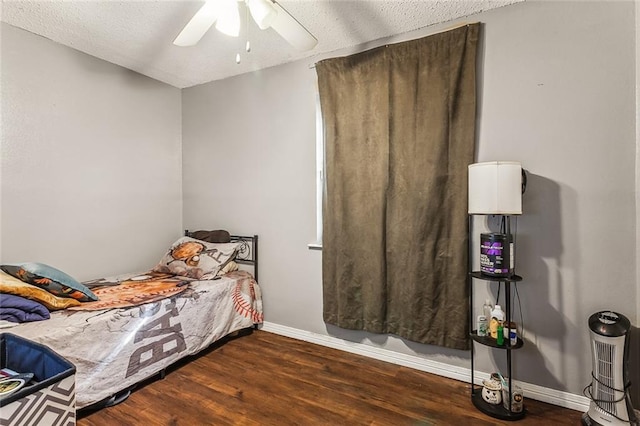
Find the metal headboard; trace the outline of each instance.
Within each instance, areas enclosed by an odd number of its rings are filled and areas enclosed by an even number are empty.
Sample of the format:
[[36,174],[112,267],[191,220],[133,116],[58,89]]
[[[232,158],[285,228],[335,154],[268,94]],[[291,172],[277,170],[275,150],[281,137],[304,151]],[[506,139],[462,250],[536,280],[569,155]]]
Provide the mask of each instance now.
[[[258,281],[258,235],[248,236],[232,235],[230,236],[231,242],[239,242],[240,246],[237,254],[235,260],[236,263],[252,265],[254,271],[253,275],[255,280]],[[193,233],[186,229],[183,234],[186,236],[191,237]]]

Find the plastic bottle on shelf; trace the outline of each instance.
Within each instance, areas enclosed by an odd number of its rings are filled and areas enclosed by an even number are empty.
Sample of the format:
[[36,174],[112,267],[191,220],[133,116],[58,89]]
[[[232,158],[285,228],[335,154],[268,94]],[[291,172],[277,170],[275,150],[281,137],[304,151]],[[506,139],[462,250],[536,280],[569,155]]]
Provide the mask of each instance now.
[[482,308],[482,314],[488,319],[486,320],[490,320],[493,307],[492,307],[490,299],[487,298]]
[[502,310],[500,305],[496,304],[494,308],[491,313],[491,318],[489,326],[490,330],[490,336],[495,339],[499,338],[498,337],[498,326],[504,322],[504,313]]
[[480,336],[484,337],[488,336],[488,322],[487,317],[483,314],[479,314],[477,320],[477,335]]
[[504,333],[503,322],[499,322],[497,328],[497,334],[496,341],[497,345],[504,345]]

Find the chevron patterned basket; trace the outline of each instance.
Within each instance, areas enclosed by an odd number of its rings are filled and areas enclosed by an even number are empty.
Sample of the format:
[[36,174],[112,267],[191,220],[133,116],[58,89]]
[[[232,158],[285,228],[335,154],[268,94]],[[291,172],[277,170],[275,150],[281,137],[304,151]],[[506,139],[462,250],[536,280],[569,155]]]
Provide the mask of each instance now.
[[75,401],[75,366],[45,346],[9,333],[0,333],[0,366],[21,373],[33,373],[36,383],[18,390],[0,399],[0,426],[11,425],[72,426],[76,424]]

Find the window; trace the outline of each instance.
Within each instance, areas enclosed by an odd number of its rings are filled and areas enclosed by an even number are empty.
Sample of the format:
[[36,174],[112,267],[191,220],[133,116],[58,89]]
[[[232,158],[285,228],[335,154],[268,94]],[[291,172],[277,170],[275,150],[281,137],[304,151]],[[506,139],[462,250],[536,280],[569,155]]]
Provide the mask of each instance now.
[[322,207],[324,184],[324,143],[321,108],[319,96],[319,92],[316,90],[316,241],[307,246],[311,249],[322,249]]

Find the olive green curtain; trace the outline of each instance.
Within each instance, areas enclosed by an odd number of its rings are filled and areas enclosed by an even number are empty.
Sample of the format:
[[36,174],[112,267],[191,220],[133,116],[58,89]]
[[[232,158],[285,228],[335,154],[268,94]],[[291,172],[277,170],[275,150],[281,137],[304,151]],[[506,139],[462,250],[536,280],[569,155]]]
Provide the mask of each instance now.
[[325,141],[325,192],[323,202],[323,313],[325,322],[343,328],[395,334],[412,341],[461,349],[468,349],[467,230],[467,165],[473,162],[476,126],[476,55],[480,25],[473,24],[420,39],[387,46],[346,57],[325,60],[316,64]]

